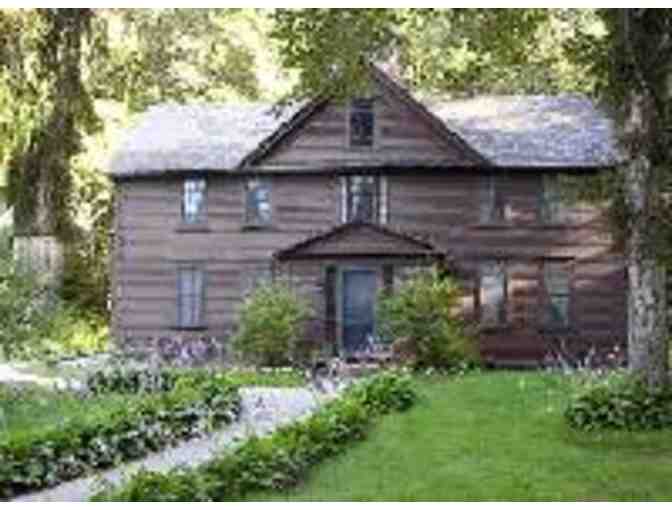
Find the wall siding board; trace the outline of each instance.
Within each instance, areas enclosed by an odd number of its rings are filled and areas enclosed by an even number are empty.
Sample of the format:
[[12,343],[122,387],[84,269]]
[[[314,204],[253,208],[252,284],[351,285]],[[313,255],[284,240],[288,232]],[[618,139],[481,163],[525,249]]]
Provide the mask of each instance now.
[[[230,175],[209,175],[207,232],[180,231],[181,180],[177,177],[135,179],[116,183],[113,250],[111,255],[112,329],[115,337],[136,344],[151,336],[226,336],[234,329],[246,287],[244,278],[255,268],[270,267],[273,253],[340,224],[340,180],[335,174],[272,175],[272,226],[267,230],[246,230],[244,222],[244,176]],[[572,313],[577,325],[589,335],[608,335],[617,329],[624,334],[626,310],[623,258],[610,236],[599,209],[581,204],[569,209],[570,224],[563,226],[541,225],[538,212],[541,178],[538,172],[502,175],[501,186],[508,208],[509,223],[490,227],[480,223],[479,201],[488,187],[488,174],[480,171],[438,170],[432,173],[409,171],[387,171],[388,225],[427,239],[453,256],[465,289],[461,304],[464,315],[473,318],[477,315],[475,281],[480,261],[501,258],[507,265],[509,295],[507,303],[510,330],[482,334],[482,349],[487,358],[516,361],[542,358],[547,347],[539,334],[542,261],[549,258],[572,259]],[[378,109],[378,139],[373,149],[352,151],[346,146],[345,106],[331,105],[321,110],[302,128],[263,160],[264,168],[276,165],[295,165],[308,171],[320,165],[369,164],[398,159],[426,161],[435,157],[460,163],[462,156],[458,148],[448,146],[406,106],[387,95]],[[309,334],[329,338],[327,304],[325,290],[325,267],[343,264],[391,266],[395,287],[411,274],[415,264],[403,259],[368,260],[347,258],[362,247],[387,253],[403,253],[405,244],[369,234],[311,244],[306,250],[314,255],[329,253],[342,255],[276,266],[278,277],[286,279],[311,301],[314,312]],[[175,331],[177,263],[193,260],[202,263],[207,272],[206,332]]]

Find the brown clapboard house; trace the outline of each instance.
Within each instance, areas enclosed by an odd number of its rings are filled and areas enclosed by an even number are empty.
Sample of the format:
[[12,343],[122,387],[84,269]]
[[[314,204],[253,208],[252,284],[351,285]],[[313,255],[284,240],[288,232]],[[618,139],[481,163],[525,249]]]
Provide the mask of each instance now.
[[623,254],[616,248],[599,209],[585,204],[564,204],[558,192],[559,174],[589,175],[610,169],[616,158],[611,123],[582,96],[488,96],[437,103],[420,103],[395,79],[378,68],[372,68],[372,95],[343,103],[321,98],[279,113],[267,105],[160,105],[144,114],[112,160],[111,172],[116,184],[115,240],[112,258],[113,333],[126,347],[150,349],[156,338],[216,337],[224,342],[236,326],[237,310],[257,283],[282,276],[313,303],[314,318],[306,334],[328,354],[348,355],[360,351],[376,333],[375,294],[383,288],[392,289],[418,268],[439,260],[464,283],[463,315],[478,322],[482,352],[487,360],[504,363],[535,362],[546,354],[545,333],[570,332],[589,338],[624,337],[626,324],[626,295]]

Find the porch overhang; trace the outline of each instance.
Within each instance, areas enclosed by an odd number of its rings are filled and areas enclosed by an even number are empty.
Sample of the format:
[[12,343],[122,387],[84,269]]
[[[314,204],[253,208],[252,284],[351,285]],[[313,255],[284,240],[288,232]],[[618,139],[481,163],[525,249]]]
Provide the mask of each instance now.
[[370,223],[353,222],[336,226],[328,230],[313,235],[299,242],[279,250],[273,254],[273,258],[278,261],[327,259],[356,258],[380,258],[384,259],[417,258],[433,259],[437,261],[444,261],[450,258],[447,252],[440,249],[427,239],[423,239],[416,235],[386,226]]

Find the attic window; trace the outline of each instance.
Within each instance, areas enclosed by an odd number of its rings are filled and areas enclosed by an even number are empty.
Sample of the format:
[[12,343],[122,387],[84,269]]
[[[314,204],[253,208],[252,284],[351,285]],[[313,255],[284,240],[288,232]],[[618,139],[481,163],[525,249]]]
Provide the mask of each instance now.
[[374,139],[374,104],[373,99],[365,99],[359,98],[351,101],[349,123],[349,132],[350,146],[355,147],[372,147]]

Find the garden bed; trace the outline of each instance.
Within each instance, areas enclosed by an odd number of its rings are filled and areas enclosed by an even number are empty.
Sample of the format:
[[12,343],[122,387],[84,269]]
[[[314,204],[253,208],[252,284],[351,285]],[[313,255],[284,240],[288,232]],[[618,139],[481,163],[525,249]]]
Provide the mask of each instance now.
[[409,377],[383,373],[356,384],[345,392],[343,396],[327,404],[319,411],[306,419],[284,427],[267,437],[251,439],[232,453],[224,451],[207,463],[192,469],[178,468],[165,473],[145,471],[135,475],[122,487],[106,489],[95,497],[95,501],[224,501],[243,497],[250,492],[266,488],[282,489],[294,486],[304,478],[311,467],[325,459],[339,454],[353,442],[364,438],[376,417],[394,411],[403,411],[415,403],[415,395]]
[[224,375],[185,374],[173,380],[172,386],[143,392],[130,388],[108,391],[91,392],[87,396],[61,392],[56,393],[41,389],[4,389],[2,397],[5,421],[4,433],[0,439],[0,498],[8,499],[22,493],[49,487],[90,473],[141,457],[187,439],[199,436],[236,419],[240,410],[240,397],[237,385]]

